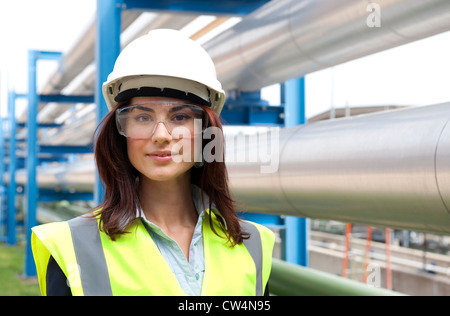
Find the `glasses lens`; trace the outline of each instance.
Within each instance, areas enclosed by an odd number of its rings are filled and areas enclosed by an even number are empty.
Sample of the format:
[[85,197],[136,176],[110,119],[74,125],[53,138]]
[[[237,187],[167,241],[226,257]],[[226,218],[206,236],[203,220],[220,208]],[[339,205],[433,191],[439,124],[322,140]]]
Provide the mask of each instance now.
[[155,103],[136,104],[116,110],[116,121],[119,133],[127,137],[137,139],[147,139],[151,138],[158,124],[163,123],[170,134],[178,127],[183,128],[183,136],[188,132],[193,135],[195,128],[196,120],[198,125],[203,129],[204,110],[199,106],[190,104],[178,103],[164,103],[159,102]]

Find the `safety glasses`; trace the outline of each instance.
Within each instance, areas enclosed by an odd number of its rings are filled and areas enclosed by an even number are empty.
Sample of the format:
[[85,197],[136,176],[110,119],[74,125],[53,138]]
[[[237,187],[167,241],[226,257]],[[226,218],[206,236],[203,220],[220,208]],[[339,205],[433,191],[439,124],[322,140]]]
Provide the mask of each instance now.
[[158,126],[162,123],[173,138],[184,138],[188,136],[194,136],[195,133],[200,132],[207,126],[204,110],[200,106],[193,104],[187,104],[183,102],[166,102],[157,101],[147,103],[130,105],[116,110],[116,123],[119,133],[127,138],[138,139],[150,139],[154,134]]

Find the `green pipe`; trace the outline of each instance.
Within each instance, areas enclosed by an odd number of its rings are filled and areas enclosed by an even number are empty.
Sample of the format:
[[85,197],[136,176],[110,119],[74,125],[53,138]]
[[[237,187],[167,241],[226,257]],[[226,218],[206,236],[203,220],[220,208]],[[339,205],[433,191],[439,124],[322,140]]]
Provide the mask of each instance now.
[[272,294],[282,296],[399,296],[404,294],[399,293],[380,288],[371,287],[356,281],[347,279],[324,272],[301,266],[288,263],[278,259],[273,259],[272,270],[269,281],[269,289]]

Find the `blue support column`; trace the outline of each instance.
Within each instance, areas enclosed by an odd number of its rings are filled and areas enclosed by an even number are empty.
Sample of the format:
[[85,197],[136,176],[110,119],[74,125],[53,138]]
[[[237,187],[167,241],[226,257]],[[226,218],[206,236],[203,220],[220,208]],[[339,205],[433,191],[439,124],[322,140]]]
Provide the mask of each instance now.
[[[97,123],[100,123],[101,121],[108,112],[107,106],[102,94],[102,84],[107,80],[107,76],[112,72],[116,59],[120,52],[121,13],[123,4],[123,0],[97,0],[97,28],[96,32],[97,37],[96,46],[96,82],[95,99],[97,106]],[[98,174],[96,176],[96,183],[94,187],[94,200],[97,205],[101,203],[104,195],[102,186]]]
[[[286,252],[286,260],[287,262],[299,264],[303,266],[308,266],[308,251],[307,247],[308,243],[308,233],[309,219],[291,216],[287,216],[285,219],[286,231],[286,238],[285,242]],[[288,127],[306,123],[305,106],[305,82],[304,78],[300,78],[287,81],[284,85],[284,90],[282,93],[284,99],[285,109],[285,125]]]
[[29,67],[28,74],[28,106],[27,129],[27,152],[26,165],[28,182],[25,188],[26,200],[26,206],[25,229],[27,245],[26,244],[25,265],[25,271],[24,273],[26,277],[31,277],[36,275],[36,269],[33,260],[31,245],[31,228],[37,225],[36,213],[37,207],[37,197],[38,193],[36,176],[37,154],[37,123],[36,119],[38,106],[36,69],[37,65],[37,60],[39,56],[39,52],[31,49],[28,56]]
[[281,102],[285,104],[285,126],[288,127],[304,124],[306,123],[305,102],[305,80],[306,79],[302,78],[290,80],[284,83],[284,90],[281,97],[285,99]]
[[34,263],[31,245],[31,228],[37,225],[36,211],[37,213],[38,192],[36,170],[38,162],[38,154],[37,129],[38,125],[37,123],[38,105],[39,97],[37,91],[37,62],[39,59],[44,60],[59,60],[63,54],[56,52],[43,52],[30,49],[28,57],[29,66],[28,75],[28,103],[27,132],[27,152],[26,165],[28,182],[25,189],[26,199],[25,231],[27,244],[26,247],[24,276],[29,277],[36,276],[36,268]]
[[4,148],[5,146],[5,125],[6,119],[0,116],[0,187],[1,185],[3,188],[4,183],[3,181],[3,177],[5,170],[4,158],[5,154]]
[[9,175],[9,182],[7,196],[7,243],[10,245],[16,245],[16,211],[15,207],[16,189],[16,183],[15,179],[16,165],[17,164],[16,157],[16,137],[15,139],[16,131],[15,108],[16,95],[14,91],[9,92],[8,101],[8,112],[10,137],[9,142],[9,167],[8,171]]
[[5,241],[6,235],[4,228],[6,227],[5,212],[6,210],[4,200],[6,196],[6,188],[4,182],[3,176],[5,171],[5,124],[7,120],[2,117],[0,112],[0,241]]

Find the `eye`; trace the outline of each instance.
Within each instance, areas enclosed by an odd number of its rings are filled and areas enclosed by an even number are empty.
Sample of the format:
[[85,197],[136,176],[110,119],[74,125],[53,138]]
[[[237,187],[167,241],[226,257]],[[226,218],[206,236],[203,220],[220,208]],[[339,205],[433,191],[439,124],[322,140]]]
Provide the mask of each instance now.
[[138,123],[143,123],[150,122],[152,121],[152,117],[150,115],[146,114],[139,114],[134,117],[134,121]]
[[183,123],[191,119],[191,116],[187,114],[183,113],[176,113],[176,114],[172,116],[172,121],[176,123]]

